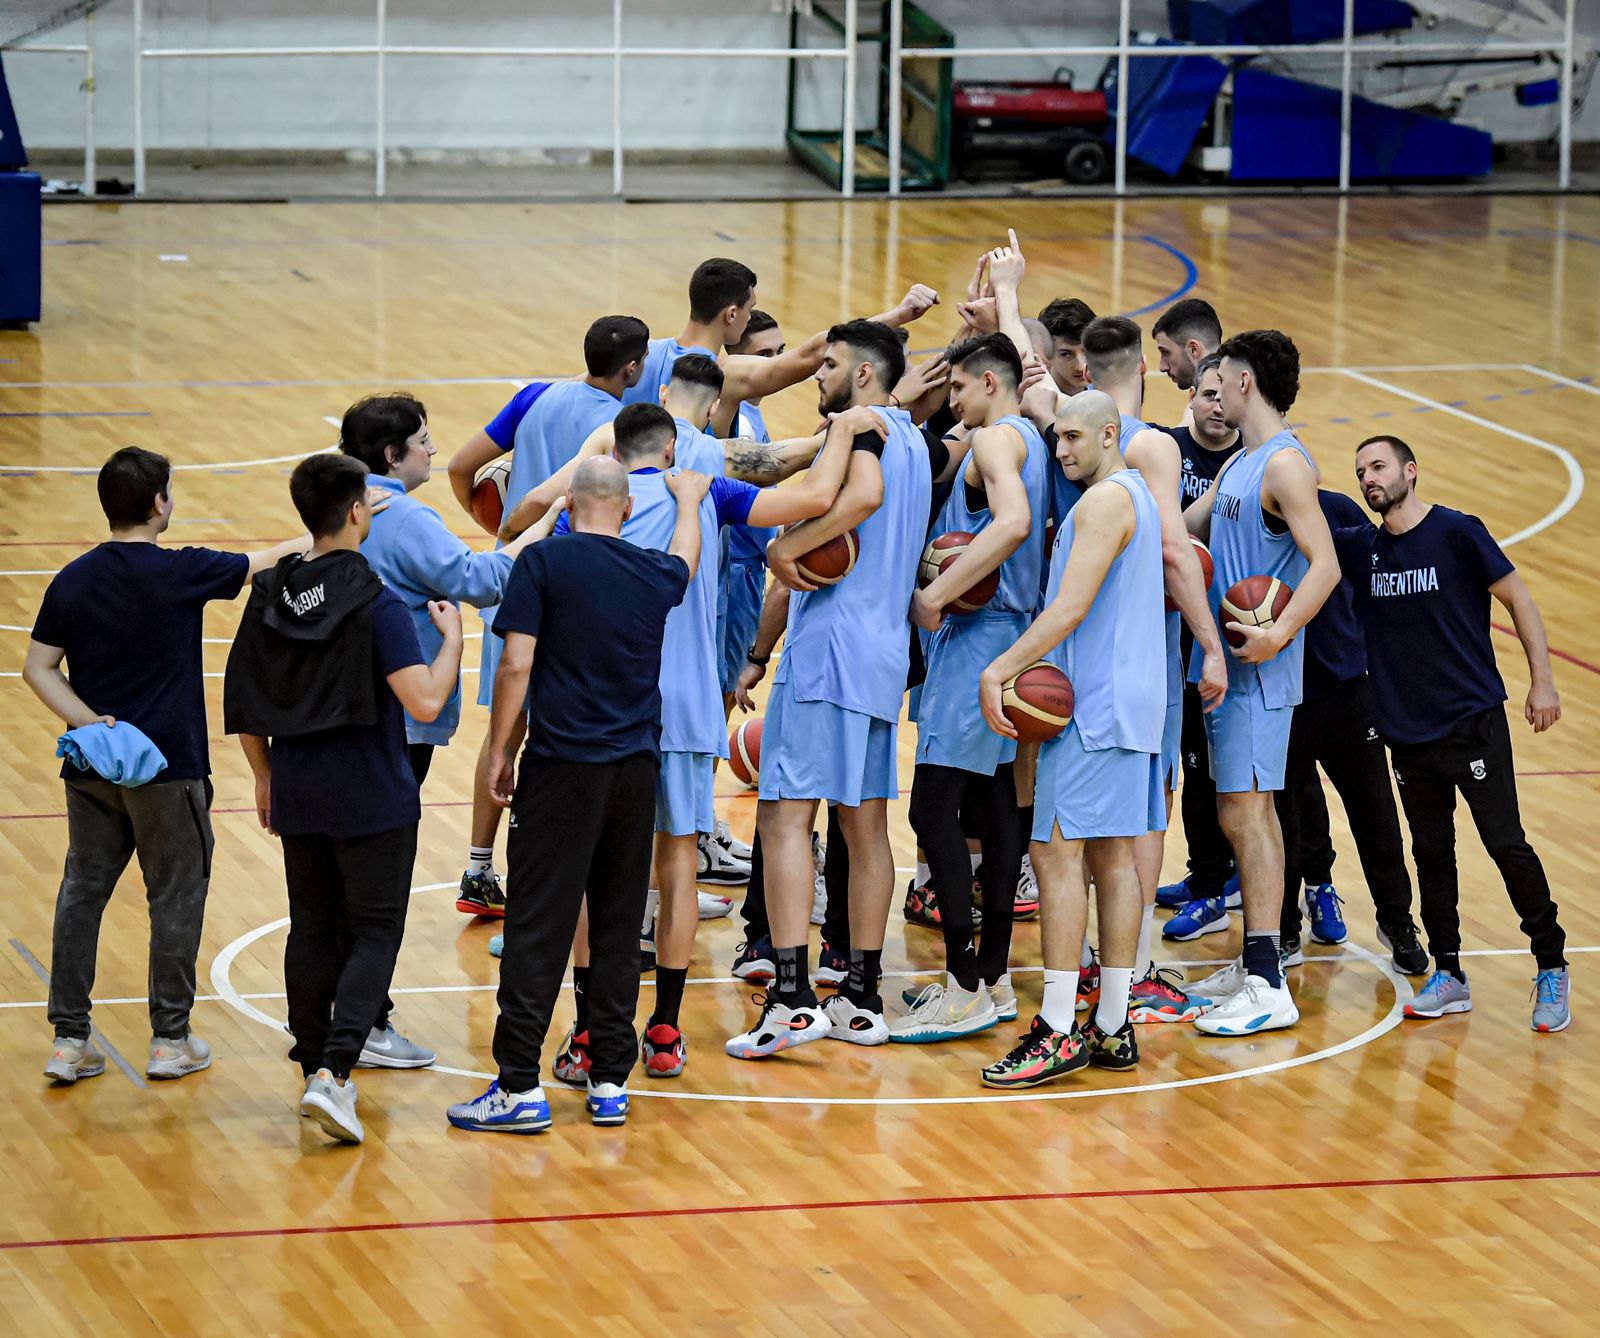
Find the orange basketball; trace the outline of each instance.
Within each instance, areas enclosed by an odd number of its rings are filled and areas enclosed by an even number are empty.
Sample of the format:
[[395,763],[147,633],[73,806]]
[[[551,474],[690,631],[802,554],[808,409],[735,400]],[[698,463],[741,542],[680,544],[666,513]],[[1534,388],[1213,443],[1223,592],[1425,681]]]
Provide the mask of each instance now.
[[502,457],[492,463],[477,476],[472,489],[472,516],[489,534],[497,534],[504,518],[507,484],[512,464],[508,457]]
[[853,528],[846,533],[835,537],[799,557],[797,563],[800,574],[813,585],[826,586],[837,584],[854,569],[859,553],[859,535]]
[[754,787],[758,784],[760,752],[763,727],[763,717],[753,717],[742,722],[729,735],[729,768],[736,777],[748,787]]
[[[934,537],[926,546],[919,568],[919,586],[925,588],[933,583],[948,565],[957,559],[976,536],[968,532],[955,531]],[[943,612],[948,616],[975,612],[984,607],[997,593],[1000,582],[1000,573],[998,569],[981,579],[966,591],[944,607]]]
[[[1214,578],[1214,563],[1208,547],[1196,537],[1190,535],[1190,540],[1199,561],[1204,586],[1208,591]],[[1165,608],[1167,612],[1176,612],[1178,607],[1168,595],[1165,600]]]
[[1041,661],[1027,667],[1004,685],[1002,698],[1004,714],[1017,730],[1021,742],[1044,742],[1061,734],[1070,722],[1074,706],[1073,688],[1066,675],[1054,666]]
[[1246,638],[1243,634],[1227,628],[1226,623],[1235,622],[1243,625],[1270,628],[1289,602],[1293,593],[1292,588],[1278,578],[1253,574],[1237,582],[1227,590],[1220,603],[1220,618],[1226,639],[1236,648],[1244,646]]

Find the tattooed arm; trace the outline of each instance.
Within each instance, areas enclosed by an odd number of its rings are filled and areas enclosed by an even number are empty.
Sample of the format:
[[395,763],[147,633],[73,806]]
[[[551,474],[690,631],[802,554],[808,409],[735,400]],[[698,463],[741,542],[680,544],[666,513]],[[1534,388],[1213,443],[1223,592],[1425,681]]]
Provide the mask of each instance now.
[[825,439],[825,432],[819,432],[808,437],[763,444],[747,438],[735,438],[724,441],[725,469],[728,477],[745,481],[763,487],[778,483],[812,464]]

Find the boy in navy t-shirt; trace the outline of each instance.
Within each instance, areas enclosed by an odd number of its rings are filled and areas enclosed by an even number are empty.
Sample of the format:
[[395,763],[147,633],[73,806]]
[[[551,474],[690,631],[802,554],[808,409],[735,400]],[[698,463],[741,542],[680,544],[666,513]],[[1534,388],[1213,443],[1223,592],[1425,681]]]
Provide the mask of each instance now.
[[1490,641],[1490,596],[1509,610],[1529,663],[1531,684],[1523,713],[1536,733],[1551,727],[1561,716],[1542,619],[1520,576],[1478,518],[1422,501],[1416,492],[1417,464],[1411,448],[1394,436],[1376,436],[1359,444],[1355,471],[1368,506],[1382,518],[1381,526],[1336,530],[1336,546],[1364,628],[1377,728],[1388,744],[1412,840],[1423,922],[1437,968],[1405,1015],[1428,1018],[1471,1010],[1471,993],[1460,963],[1459,894],[1454,844],[1455,791],[1460,790],[1529,938],[1538,968],[1532,1030],[1562,1031],[1570,1020],[1565,938],[1540,860],[1527,841],[1520,819],[1509,730],[1503,706],[1507,696]]
[[33,631],[22,676],[44,704],[70,728],[115,721],[138,727],[159,750],[166,764],[153,781],[136,788],[118,785],[66,762],[62,767],[68,818],[68,854],[55,912],[48,1015],[56,1040],[45,1074],[62,1085],[104,1072],[105,1058],[91,1041],[90,1005],[101,919],[118,879],[136,852],[146,881],[151,920],[150,1013],[152,1036],[146,1071],[151,1078],[176,1078],[210,1066],[210,1047],[188,1030],[212,852],[210,768],[201,653],[202,614],[208,601],[234,599],[250,575],[307,546],[305,537],[251,556],[196,547],[168,548],[158,542],[174,515],[170,463],[157,453],[130,446],[113,454],[98,473],[97,490],[111,538],[66,566],[47,587]]

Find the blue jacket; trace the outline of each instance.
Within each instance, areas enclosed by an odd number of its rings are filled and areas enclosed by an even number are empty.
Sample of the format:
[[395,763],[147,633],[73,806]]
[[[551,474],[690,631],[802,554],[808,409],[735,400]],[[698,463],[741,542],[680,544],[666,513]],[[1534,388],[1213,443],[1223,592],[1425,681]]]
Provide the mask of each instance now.
[[97,723],[74,729],[59,737],[56,755],[66,759],[80,770],[93,773],[106,780],[129,787],[143,786],[167,767],[167,760],[156,745],[140,730],[132,724],[120,720],[113,726]]
[[[434,627],[426,607],[430,600],[446,600],[484,608],[499,604],[514,563],[503,551],[476,552],[447,528],[436,510],[405,494],[401,481],[388,476],[368,475],[368,485],[396,494],[386,509],[373,517],[371,532],[360,548],[373,570],[410,610],[424,656],[431,662],[442,646],[442,636]],[[461,697],[459,680],[449,701],[433,723],[421,723],[406,715],[407,743],[448,745],[460,721]]]

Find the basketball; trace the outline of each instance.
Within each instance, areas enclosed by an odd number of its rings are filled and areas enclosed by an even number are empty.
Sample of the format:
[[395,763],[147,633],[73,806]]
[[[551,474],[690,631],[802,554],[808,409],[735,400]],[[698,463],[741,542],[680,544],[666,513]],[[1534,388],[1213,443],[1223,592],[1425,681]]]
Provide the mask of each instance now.
[[837,584],[854,569],[859,555],[859,538],[857,530],[853,529],[846,533],[835,537],[799,557],[796,562],[800,574],[813,585],[826,586]]
[[749,787],[754,788],[758,783],[763,717],[753,717],[739,724],[729,735],[729,768],[735,777]]
[[[938,578],[947,566],[958,558],[975,536],[969,532],[953,531],[931,539],[924,550],[919,569],[919,587],[926,588]],[[984,607],[998,591],[1001,575],[998,569],[981,579],[960,596],[952,600],[942,611],[948,616],[975,612]]]
[[1220,621],[1229,644],[1237,648],[1245,644],[1246,638],[1243,634],[1227,628],[1224,624],[1232,622],[1269,629],[1293,596],[1292,588],[1277,578],[1254,574],[1232,585],[1222,598]]
[[504,519],[507,487],[511,466],[509,456],[494,461],[477,476],[472,489],[472,516],[489,534],[497,534]]
[[[1190,540],[1200,564],[1203,584],[1208,591],[1214,579],[1214,563],[1208,547],[1196,537],[1190,535]],[[1167,612],[1175,612],[1179,610],[1169,595],[1165,600],[1165,608]]]
[[1071,719],[1074,705],[1073,689],[1066,675],[1054,666],[1041,661],[1027,667],[1004,685],[1002,698],[1004,714],[1017,730],[1020,742],[1046,742],[1060,735]]

